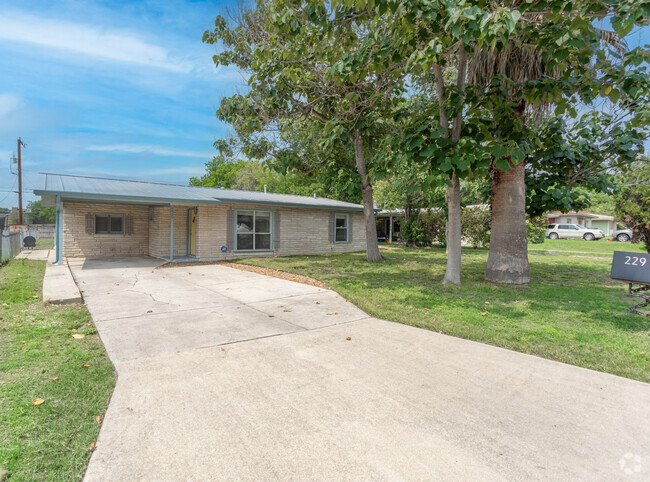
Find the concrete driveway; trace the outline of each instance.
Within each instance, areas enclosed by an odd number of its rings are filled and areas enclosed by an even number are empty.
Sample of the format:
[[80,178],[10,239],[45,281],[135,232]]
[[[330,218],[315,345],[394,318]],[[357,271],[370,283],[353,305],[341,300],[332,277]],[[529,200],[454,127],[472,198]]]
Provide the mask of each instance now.
[[85,480],[344,479],[350,480],[443,479],[645,480],[650,477],[650,385],[369,317],[331,291],[216,265],[155,269],[159,261],[151,259],[73,262],[71,267],[119,376]]

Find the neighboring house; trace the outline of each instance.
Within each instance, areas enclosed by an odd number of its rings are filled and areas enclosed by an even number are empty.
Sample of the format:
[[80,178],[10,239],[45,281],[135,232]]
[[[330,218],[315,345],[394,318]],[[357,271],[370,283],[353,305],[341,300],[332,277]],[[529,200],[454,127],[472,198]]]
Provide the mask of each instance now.
[[548,224],[579,224],[587,228],[598,229],[602,230],[606,236],[612,235],[617,228],[617,223],[613,216],[594,214],[583,211],[575,212],[574,210],[567,213],[560,213],[559,210],[548,214]]
[[364,250],[366,246],[363,212],[361,205],[322,198],[213,188],[183,186],[149,182],[54,174],[43,174],[35,194],[41,196],[45,206],[57,206],[56,236],[57,257],[118,257],[147,255],[170,260],[220,260],[233,258],[352,252]]

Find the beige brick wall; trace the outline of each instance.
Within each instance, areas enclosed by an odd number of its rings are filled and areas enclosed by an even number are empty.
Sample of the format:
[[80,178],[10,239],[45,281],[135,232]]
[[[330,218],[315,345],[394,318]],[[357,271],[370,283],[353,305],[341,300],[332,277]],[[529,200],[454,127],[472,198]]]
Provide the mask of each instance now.
[[[147,255],[149,251],[148,207],[144,206],[77,203],[71,203],[65,202],[63,208],[64,257],[82,257],[135,256]],[[118,214],[131,215],[133,222],[133,235],[102,235],[86,234],[85,218],[87,214]]]
[[[168,258],[170,251],[170,207],[157,207],[153,209],[153,220],[149,224],[149,252],[151,256]],[[181,205],[174,205],[174,256],[187,256],[187,247],[188,211],[191,206]]]
[[[304,254],[324,254],[362,251],[366,249],[366,241],[363,214],[359,212],[349,212],[352,229],[352,241],[348,243],[330,243],[329,234],[330,210],[295,208],[284,208],[264,206],[233,205],[223,204],[218,206],[202,206],[198,207],[197,225],[197,254],[200,258],[205,260],[268,256],[282,256]],[[280,211],[280,246],[272,252],[229,252],[224,254],[220,252],[221,245],[231,247],[232,241],[227,242],[227,217],[230,209],[256,209],[276,211]]]
[[[349,212],[352,229],[352,239],[350,243],[329,243],[330,210],[222,204],[218,206],[197,206],[197,257],[203,260],[214,260],[266,256],[282,256],[304,254],[324,254],[361,251],[366,249],[363,214],[359,212]],[[140,206],[76,203],[64,203],[64,255],[70,257],[148,256],[169,258],[170,230],[170,207],[153,207],[153,220],[149,222],[149,206]],[[280,242],[273,252],[230,252],[223,254],[220,249],[224,245],[232,248],[232,240],[227,240],[227,216],[231,209],[260,209],[280,212]],[[88,235],[85,231],[85,215],[98,213],[129,214],[133,217],[133,235]],[[187,256],[188,209],[193,206],[174,205],[174,257]]]

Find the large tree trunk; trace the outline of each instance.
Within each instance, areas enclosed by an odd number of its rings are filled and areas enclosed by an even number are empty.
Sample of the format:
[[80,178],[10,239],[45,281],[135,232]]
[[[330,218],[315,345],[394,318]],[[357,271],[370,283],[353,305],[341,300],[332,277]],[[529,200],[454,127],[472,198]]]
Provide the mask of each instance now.
[[379,251],[373,197],[373,188],[369,181],[366,160],[363,137],[359,131],[353,131],[350,136],[354,146],[356,167],[361,179],[362,195],[367,246],[367,260],[371,262],[377,262],[384,259]]
[[458,177],[454,175],[451,179],[452,185],[447,187],[445,196],[448,208],[447,229],[447,265],[445,275],[443,281],[443,285],[453,284],[460,285],[461,281],[461,216],[460,193],[460,185]]
[[485,280],[495,283],[519,285],[528,284],[530,279],[530,272],[527,254],[526,217],[525,171],[525,160],[515,166],[514,164],[506,173],[502,171],[493,164],[491,171],[492,175],[492,217],[489,252],[485,274]]

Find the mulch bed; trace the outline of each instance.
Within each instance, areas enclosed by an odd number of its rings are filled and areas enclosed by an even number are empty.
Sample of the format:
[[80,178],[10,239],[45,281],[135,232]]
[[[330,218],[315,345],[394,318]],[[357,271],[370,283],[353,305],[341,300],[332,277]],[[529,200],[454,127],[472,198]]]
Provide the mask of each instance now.
[[306,276],[294,274],[274,269],[250,265],[228,262],[220,262],[219,264],[244,271],[254,272],[260,274],[287,280],[309,285],[325,289],[329,289],[329,287],[324,283],[318,280]]

